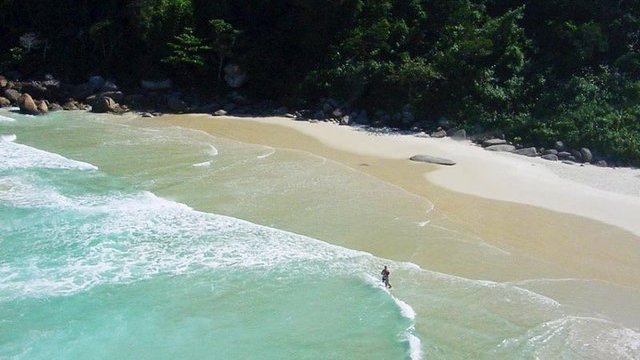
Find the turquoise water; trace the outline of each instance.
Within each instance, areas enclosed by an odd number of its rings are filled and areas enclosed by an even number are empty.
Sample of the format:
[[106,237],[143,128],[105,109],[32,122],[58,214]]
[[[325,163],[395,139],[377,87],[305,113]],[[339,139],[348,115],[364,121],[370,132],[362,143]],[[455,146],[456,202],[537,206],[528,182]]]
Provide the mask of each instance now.
[[[307,229],[339,244],[338,233],[355,232],[371,235],[374,231],[393,238],[426,236],[423,251],[454,251],[461,241],[472,254],[466,257],[456,253],[457,261],[496,266],[514,261],[507,251],[476,243],[454,230],[429,227],[431,204],[314,156],[239,143],[180,128],[149,124],[132,117],[98,116],[82,112],[61,112],[38,118],[1,111],[0,124],[0,358],[31,359],[250,359],[466,359],[470,358],[501,359],[640,359],[639,291],[594,281],[541,279],[508,283],[470,279],[420,268],[408,262],[385,259],[277,228]],[[390,293],[379,284],[379,272],[384,264],[391,267],[394,288]],[[265,219],[262,225],[239,219]],[[416,209],[424,209],[424,215],[416,217]],[[330,227],[323,219],[332,219]]]

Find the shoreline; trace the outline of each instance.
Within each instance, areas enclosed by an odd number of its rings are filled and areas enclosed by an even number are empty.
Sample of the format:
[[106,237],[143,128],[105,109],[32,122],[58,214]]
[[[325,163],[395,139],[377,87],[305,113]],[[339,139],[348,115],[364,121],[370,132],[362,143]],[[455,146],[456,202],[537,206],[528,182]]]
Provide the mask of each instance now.
[[[474,258],[473,253],[460,258],[448,256],[445,248],[438,255],[423,250],[423,239],[374,239],[363,241],[352,234],[344,234],[345,239],[325,239],[338,245],[370,252],[377,256],[412,262],[423,268],[473,278],[500,281],[512,281],[536,278],[567,278],[596,279],[636,288],[640,277],[632,270],[640,265],[638,228],[629,222],[634,216],[632,212],[622,219],[633,232],[608,223],[612,219],[602,216],[602,220],[518,202],[491,199],[453,190],[443,187],[431,180],[435,175],[444,179],[461,176],[471,179],[465,172],[469,164],[465,156],[487,158],[500,163],[528,164],[529,158],[514,155],[496,154],[468,144],[439,139],[427,139],[394,133],[388,134],[374,134],[335,124],[302,122],[280,117],[256,118],[212,117],[208,115],[164,116],[150,120],[201,131],[217,136],[241,142],[308,152],[340,163],[354,170],[374,177],[433,203],[438,218],[443,219],[455,229],[509,255],[507,260],[494,258]],[[457,165],[444,168],[436,165],[410,161],[409,157],[419,153],[427,153],[434,156],[452,156],[444,151],[450,147],[462,152],[459,158],[456,154]],[[640,209],[640,199],[627,195],[612,193],[601,189],[607,196],[602,199],[609,208],[619,197],[630,199],[629,209]],[[496,189],[506,191],[501,195],[522,192],[523,185],[508,184],[514,188]],[[481,162],[472,170],[478,172],[486,169]],[[437,149],[426,144],[435,142],[445,145]],[[532,172],[526,172],[509,176],[532,176]],[[542,172],[553,179],[559,176],[552,173]],[[583,203],[574,202],[569,205],[579,208]],[[495,176],[495,172],[487,171],[488,177]],[[590,215],[607,215],[606,211]],[[540,181],[536,178],[524,184]],[[558,199],[555,204],[562,204],[562,199]],[[306,234],[315,238],[319,234]]]
[[489,199],[529,205],[561,213],[581,216],[621,228],[640,236],[640,182],[640,169],[572,165],[508,153],[487,151],[469,142],[449,139],[421,138],[396,132],[373,132],[358,128],[323,122],[314,123],[281,117],[252,118],[240,117],[225,117],[234,121],[251,121],[290,128],[315,139],[327,146],[344,152],[394,160],[408,160],[412,155],[423,154],[453,159],[458,164],[453,166],[424,165],[426,181],[451,191]]

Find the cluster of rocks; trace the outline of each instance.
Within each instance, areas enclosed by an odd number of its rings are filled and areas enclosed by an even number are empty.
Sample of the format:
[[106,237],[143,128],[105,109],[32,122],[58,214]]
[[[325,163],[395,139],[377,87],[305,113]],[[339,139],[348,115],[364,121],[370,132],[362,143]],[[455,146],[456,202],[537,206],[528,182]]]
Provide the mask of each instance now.
[[117,104],[124,99],[124,95],[112,81],[108,81],[99,76],[93,76],[85,83],[74,85],[61,82],[48,75],[41,80],[31,80],[27,81],[9,80],[0,74],[0,107],[17,106],[22,113],[33,115],[42,115],[51,111],[66,110],[92,110],[96,112],[109,112],[120,113],[128,111],[127,106]]
[[540,157],[546,160],[553,161],[561,161],[568,164],[583,163],[592,163],[597,166],[608,167],[606,160],[598,158],[587,148],[583,147],[579,149],[568,149],[562,141],[556,141],[553,148],[549,149],[532,147],[518,147],[509,143],[503,138],[490,138],[488,139],[480,139],[476,142],[487,150],[491,151],[510,152],[515,154],[533,157]]

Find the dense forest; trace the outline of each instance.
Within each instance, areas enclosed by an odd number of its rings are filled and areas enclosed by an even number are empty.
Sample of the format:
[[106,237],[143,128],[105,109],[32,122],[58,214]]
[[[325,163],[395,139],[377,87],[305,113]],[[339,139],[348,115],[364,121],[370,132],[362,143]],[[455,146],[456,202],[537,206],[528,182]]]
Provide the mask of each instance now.
[[217,0],[19,0],[0,1],[0,73],[17,71],[27,78],[49,73],[66,81],[82,81],[94,73],[115,79],[123,86],[134,86],[142,79],[172,78],[180,86],[204,93],[222,94],[230,90],[221,76],[223,66],[233,62],[245,70],[249,79],[241,90],[248,96],[273,100],[289,106],[308,107],[323,97],[331,97],[371,112],[382,110],[392,113],[406,108],[416,115],[409,118],[388,118],[384,125],[402,128],[435,126],[445,120],[451,126],[474,132],[498,130],[517,143],[549,146],[559,139],[574,147],[587,146],[604,157],[640,164],[640,0]]

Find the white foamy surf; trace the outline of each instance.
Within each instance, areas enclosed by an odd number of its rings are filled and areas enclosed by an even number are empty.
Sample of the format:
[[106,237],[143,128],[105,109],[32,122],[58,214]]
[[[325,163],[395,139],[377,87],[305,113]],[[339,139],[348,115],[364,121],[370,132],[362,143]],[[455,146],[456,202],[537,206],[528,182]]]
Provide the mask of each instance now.
[[0,170],[36,168],[59,169],[97,170],[97,166],[84,162],[69,159],[59,154],[49,152],[15,142],[15,136],[7,138],[14,140],[0,142],[0,158],[4,160],[0,164]]

